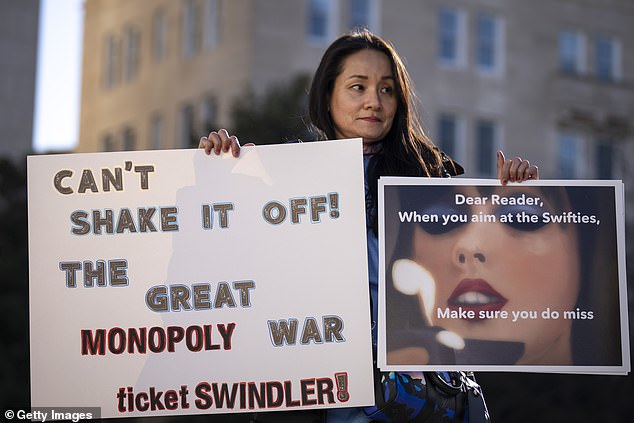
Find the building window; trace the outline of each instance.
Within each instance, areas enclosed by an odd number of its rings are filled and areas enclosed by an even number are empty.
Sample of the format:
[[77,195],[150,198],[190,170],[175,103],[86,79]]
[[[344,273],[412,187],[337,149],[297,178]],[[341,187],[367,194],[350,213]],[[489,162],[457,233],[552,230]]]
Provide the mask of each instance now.
[[203,127],[203,131],[205,135],[210,132],[218,129],[217,119],[218,109],[217,101],[215,97],[210,95],[204,98],[201,107],[201,120]]
[[108,89],[112,88],[119,82],[120,60],[120,45],[118,39],[113,35],[111,35],[106,38],[104,55],[104,86]]
[[219,38],[221,21],[220,16],[219,0],[206,0],[205,9],[205,16],[206,16],[204,28],[204,48],[209,49],[215,48],[218,44]]
[[452,158],[458,161],[462,160],[462,129],[460,120],[455,115],[444,113],[439,116],[437,126],[437,131],[439,146],[444,152]]
[[164,12],[161,10],[155,13],[153,17],[152,28],[152,57],[156,62],[160,62],[166,57],[166,45],[167,23],[166,16]]
[[336,12],[338,8],[337,0],[309,0],[308,9],[308,37],[309,41],[317,43],[325,43],[335,36],[334,35],[336,26]]
[[135,150],[136,146],[136,136],[133,128],[128,127],[123,130],[122,137],[122,147],[123,151],[131,151]]
[[485,176],[494,176],[496,168],[495,151],[498,145],[500,144],[498,138],[498,129],[496,123],[490,120],[479,120],[476,125],[476,137],[477,159],[477,170],[480,175]]
[[464,13],[455,9],[443,8],[439,11],[438,22],[438,56],[440,63],[444,65],[455,66],[463,65],[465,62],[465,48],[466,42],[465,17]]
[[102,137],[101,142],[101,151],[107,152],[111,152],[115,150],[114,141],[112,135],[108,134],[107,134]]
[[614,171],[613,173],[614,163],[614,152],[613,143],[608,140],[604,139],[597,142],[596,157],[597,178],[606,180],[609,179],[613,179]]
[[180,113],[179,126],[179,140],[181,148],[188,148],[192,146],[197,139],[194,129],[194,111],[193,106],[189,104],[186,104],[181,107]]
[[582,141],[580,137],[571,133],[560,133],[558,139],[558,160],[559,176],[560,178],[571,179],[578,178],[580,176],[580,166],[583,162],[583,156]]
[[164,121],[161,115],[155,113],[151,118],[150,123],[149,138],[149,145],[151,149],[160,149],[165,147],[164,142]]
[[349,20],[348,24],[349,28],[367,28],[375,32],[378,32],[378,7],[377,0],[350,0],[349,5]]
[[613,81],[620,78],[620,45],[615,38],[603,36],[596,37],[595,46],[595,70],[597,78],[604,80]]
[[585,38],[583,34],[577,31],[562,31],[559,35],[559,67],[562,72],[573,75],[579,75],[585,73],[586,53]]
[[136,77],[139,67],[140,43],[140,39],[141,35],[139,30],[132,26],[128,26],[125,31],[125,50],[124,73],[124,77],[126,81],[131,81]]
[[476,40],[476,60],[478,69],[482,71],[491,72],[496,72],[501,70],[501,61],[503,49],[503,28],[500,20],[495,17],[487,15],[480,15],[477,17]]
[[182,53],[184,57],[189,57],[198,52],[200,45],[200,16],[198,4],[195,0],[187,0],[184,5],[182,28]]

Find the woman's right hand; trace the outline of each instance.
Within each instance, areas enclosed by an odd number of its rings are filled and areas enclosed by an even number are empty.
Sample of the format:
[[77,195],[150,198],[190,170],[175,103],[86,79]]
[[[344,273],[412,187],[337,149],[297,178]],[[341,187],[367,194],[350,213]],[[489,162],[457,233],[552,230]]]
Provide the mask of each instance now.
[[237,137],[235,136],[230,136],[225,129],[221,129],[218,131],[211,131],[207,137],[200,137],[199,148],[204,148],[205,154],[210,155],[212,151],[217,155],[231,151],[233,157],[239,157],[241,147]]

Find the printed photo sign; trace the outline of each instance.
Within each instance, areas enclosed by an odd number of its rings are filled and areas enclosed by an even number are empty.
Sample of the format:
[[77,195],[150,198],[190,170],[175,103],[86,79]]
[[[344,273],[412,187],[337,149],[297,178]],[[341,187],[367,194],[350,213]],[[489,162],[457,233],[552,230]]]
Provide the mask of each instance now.
[[229,154],[207,156],[201,149],[34,156],[28,157],[31,387],[33,407],[101,407],[102,418],[267,411],[364,406],[374,402],[364,207],[363,174],[361,139],[245,148],[237,160]]
[[630,369],[625,258],[623,184],[619,181],[533,181],[502,186],[497,180],[414,178],[381,178],[379,186],[380,284],[379,366],[385,370],[498,370],[509,371],[626,374]]

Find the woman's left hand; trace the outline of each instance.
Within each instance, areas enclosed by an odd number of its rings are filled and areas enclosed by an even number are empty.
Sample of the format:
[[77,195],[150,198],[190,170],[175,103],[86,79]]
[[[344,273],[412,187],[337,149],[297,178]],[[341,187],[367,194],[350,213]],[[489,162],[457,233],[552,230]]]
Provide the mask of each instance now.
[[529,161],[516,156],[513,160],[508,160],[506,159],[502,151],[498,150],[497,155],[497,166],[498,178],[504,186],[508,182],[521,182],[527,180],[534,180],[539,179],[538,167],[534,165],[531,165]]

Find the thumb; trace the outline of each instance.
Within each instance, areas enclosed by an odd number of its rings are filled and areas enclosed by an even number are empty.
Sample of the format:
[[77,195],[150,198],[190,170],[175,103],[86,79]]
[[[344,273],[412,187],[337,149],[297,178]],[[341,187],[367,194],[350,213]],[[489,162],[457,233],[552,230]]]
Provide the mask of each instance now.
[[505,160],[505,158],[504,154],[501,150],[497,150],[497,175],[499,180],[502,176],[502,171]]

